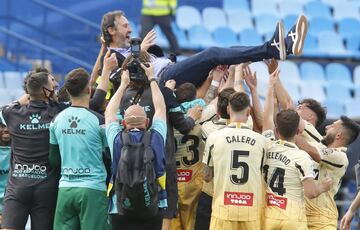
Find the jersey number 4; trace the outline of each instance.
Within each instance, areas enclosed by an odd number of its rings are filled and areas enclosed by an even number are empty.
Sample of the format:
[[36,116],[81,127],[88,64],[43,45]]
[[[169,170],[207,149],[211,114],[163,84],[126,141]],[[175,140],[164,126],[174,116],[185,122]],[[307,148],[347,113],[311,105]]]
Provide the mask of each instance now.
[[240,169],[242,173],[240,177],[237,175],[239,174],[235,175],[234,174],[230,176],[230,179],[233,184],[238,185],[244,184],[248,181],[249,177],[249,166],[246,162],[242,161],[241,162],[241,157],[249,157],[249,151],[247,151],[233,150],[232,153],[231,166],[231,170],[238,170]]
[[268,181],[269,166],[268,165],[264,165],[263,168],[264,178],[266,182],[274,193],[278,193],[277,194],[282,196],[283,195],[286,193],[286,188],[284,188],[284,182],[285,170],[282,168],[278,168],[278,167],[274,169],[271,176],[270,181]]

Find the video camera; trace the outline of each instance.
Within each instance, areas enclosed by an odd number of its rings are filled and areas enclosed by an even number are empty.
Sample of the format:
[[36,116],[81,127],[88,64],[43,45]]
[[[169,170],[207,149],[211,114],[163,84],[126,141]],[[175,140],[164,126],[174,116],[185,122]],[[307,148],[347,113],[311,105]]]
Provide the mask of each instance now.
[[[147,81],[147,77],[145,73],[145,72],[141,66],[140,56],[141,44],[141,39],[137,38],[132,38],[130,43],[131,47],[131,55],[133,59],[132,61],[127,64],[127,68],[129,72],[130,81],[132,81],[136,83],[146,83]],[[119,84],[120,84],[121,78],[122,69],[120,68],[116,70],[110,75],[110,80]]]

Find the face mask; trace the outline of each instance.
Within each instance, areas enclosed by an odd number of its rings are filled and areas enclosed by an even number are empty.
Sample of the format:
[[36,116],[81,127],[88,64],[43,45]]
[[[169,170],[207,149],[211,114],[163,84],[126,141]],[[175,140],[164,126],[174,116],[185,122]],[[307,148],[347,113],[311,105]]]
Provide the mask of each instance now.
[[[50,99],[53,98],[55,91],[56,90],[50,90],[45,87],[43,87],[43,92],[45,96],[48,100],[52,100]],[[49,95],[48,97],[46,92],[50,93],[49,94]]]

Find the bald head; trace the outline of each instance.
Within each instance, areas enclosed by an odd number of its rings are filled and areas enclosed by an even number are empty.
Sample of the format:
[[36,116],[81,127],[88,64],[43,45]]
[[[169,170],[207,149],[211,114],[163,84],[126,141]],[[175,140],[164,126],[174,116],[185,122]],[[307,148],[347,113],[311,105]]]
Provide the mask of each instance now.
[[139,129],[146,129],[148,124],[148,121],[147,116],[144,110],[141,106],[137,105],[132,105],[126,110],[124,116],[124,120],[126,125],[126,129],[138,128]]

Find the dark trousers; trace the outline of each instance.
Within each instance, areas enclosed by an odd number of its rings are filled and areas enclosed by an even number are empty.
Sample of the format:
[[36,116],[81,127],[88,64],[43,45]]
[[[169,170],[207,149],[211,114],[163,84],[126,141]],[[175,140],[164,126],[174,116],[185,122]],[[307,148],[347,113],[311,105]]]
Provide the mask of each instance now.
[[177,54],[180,54],[180,49],[175,35],[172,30],[171,25],[172,17],[171,15],[159,16],[142,15],[141,22],[141,28],[140,37],[143,39],[146,35],[155,25],[159,25],[160,28],[165,35],[167,39],[169,42],[170,48],[170,52]]
[[247,47],[243,46],[227,48],[214,47],[208,48],[186,59],[166,67],[160,77],[160,82],[163,83],[173,78],[177,83],[177,85],[187,82],[193,83],[195,86],[199,87],[206,79],[210,71],[215,67],[219,65],[229,65],[238,64],[249,61],[254,62],[261,61],[264,59],[275,58],[279,59],[279,54],[276,48],[269,48],[270,44],[265,42],[263,45]]
[[117,214],[111,214],[110,216],[113,229],[114,230],[161,230],[162,226],[162,219],[161,212],[158,212],[158,215],[155,217],[147,220],[133,219],[129,219],[124,217]]
[[210,226],[211,215],[212,207],[212,197],[203,192],[200,195],[197,210],[196,215],[195,230],[208,230]]

